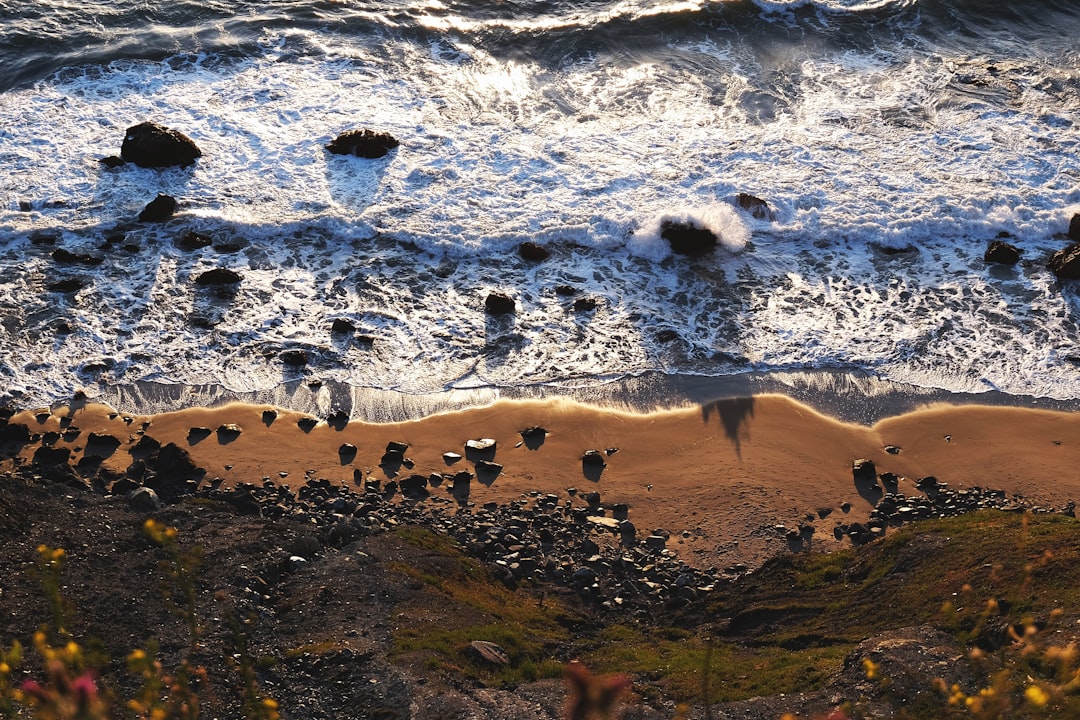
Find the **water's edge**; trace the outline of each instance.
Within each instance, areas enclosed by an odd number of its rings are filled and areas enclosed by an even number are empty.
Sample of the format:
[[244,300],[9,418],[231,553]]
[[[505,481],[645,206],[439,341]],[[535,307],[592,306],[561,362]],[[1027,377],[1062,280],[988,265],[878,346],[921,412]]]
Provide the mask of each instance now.
[[123,413],[148,415],[199,407],[215,407],[235,402],[284,408],[322,418],[339,410],[354,420],[383,423],[399,422],[490,405],[500,400],[538,400],[563,398],[595,406],[640,413],[704,405],[718,401],[779,393],[840,421],[868,425],[933,404],[1001,406],[1072,412],[1080,410],[1080,399],[1061,400],[996,392],[962,393],[906,385],[855,372],[835,370],[812,370],[795,372],[754,373],[716,377],[655,373],[577,384],[469,388],[417,395],[330,382],[313,384],[303,381],[288,382],[266,391],[236,392],[219,385],[193,386],[147,382],[103,387],[95,399]]

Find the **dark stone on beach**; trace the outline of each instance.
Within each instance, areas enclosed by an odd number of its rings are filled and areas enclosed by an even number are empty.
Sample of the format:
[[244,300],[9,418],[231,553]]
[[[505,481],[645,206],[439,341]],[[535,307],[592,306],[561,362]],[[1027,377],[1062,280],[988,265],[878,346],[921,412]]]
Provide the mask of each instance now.
[[121,441],[113,436],[105,433],[90,433],[84,451],[84,456],[103,458],[108,458],[120,447]]
[[1069,239],[1080,242],[1080,213],[1076,213],[1071,217],[1068,233]]
[[1069,280],[1080,279],[1080,242],[1071,245],[1053,254],[1048,262],[1048,266],[1058,279],[1063,280]]
[[546,248],[536,243],[527,241],[520,244],[518,251],[520,256],[525,260],[536,261],[542,261],[550,258],[550,251]]
[[51,255],[54,261],[63,264],[78,264],[90,266],[100,265],[104,260],[104,256],[88,253],[74,253],[62,248],[57,248]]
[[606,466],[603,453],[601,451],[593,449],[595,450],[587,450],[582,457],[582,462],[585,467],[602,467]]
[[994,240],[990,244],[984,255],[985,262],[1012,266],[1018,263],[1020,259],[1020,252],[1018,248],[1002,240]]
[[101,164],[110,169],[113,169],[121,166],[125,164],[123,158],[116,156],[108,156],[98,160]]
[[413,474],[401,480],[399,484],[400,490],[403,496],[412,499],[417,499],[426,497],[430,494],[427,489],[429,483],[427,476],[420,474]]
[[578,294],[578,290],[572,286],[566,285],[558,285],[553,289],[557,295],[564,297],[571,297]]
[[391,453],[395,452],[402,455],[409,447],[408,443],[397,441],[389,441],[384,452]]
[[161,501],[156,493],[153,489],[145,487],[137,487],[129,496],[129,504],[132,509],[138,511],[152,512],[161,509]]
[[62,463],[67,463],[70,458],[70,449],[44,446],[38,449],[34,454],[33,459],[33,464],[41,466],[49,466],[58,465]]
[[193,141],[184,134],[153,122],[145,122],[127,129],[121,150],[121,157],[126,162],[132,162],[141,167],[148,168],[159,168],[175,166],[185,167],[192,164],[202,153]]
[[870,459],[858,459],[853,462],[852,470],[855,482],[865,482],[876,483],[877,480],[875,464]]
[[228,424],[224,424],[218,427],[217,434],[219,442],[225,443],[234,441],[242,434],[242,428],[238,425],[230,423]]
[[170,196],[159,193],[156,198],[146,205],[146,206],[140,213],[138,218],[140,222],[163,222],[171,217],[175,212],[177,205],[176,199]]
[[492,480],[502,473],[503,465],[490,461],[484,460],[480,460],[475,465],[477,476],[485,481]]
[[333,320],[331,328],[331,332],[337,334],[347,334],[354,333],[357,329],[354,323],[350,320],[342,318],[338,318]]
[[290,349],[282,352],[279,356],[283,363],[290,366],[299,367],[306,365],[309,360],[308,353],[301,349]]
[[350,416],[342,410],[336,410],[327,416],[326,421],[328,425],[338,431],[342,431],[346,427],[350,420]]
[[705,228],[699,228],[688,223],[665,221],[661,227],[661,237],[668,241],[674,253],[695,257],[702,256],[713,251],[718,243],[718,238],[713,232]]
[[775,220],[775,214],[766,201],[762,199],[752,195],[744,193],[739,193],[736,197],[736,204],[741,208],[750,212],[753,217],[757,219],[772,221]]
[[187,437],[189,444],[195,444],[208,437],[212,434],[212,429],[205,427],[193,427],[189,429]]
[[86,286],[86,282],[78,278],[67,278],[47,284],[47,289],[52,292],[60,293],[64,294],[77,292]]
[[597,306],[598,302],[596,298],[590,297],[582,297],[575,300],[573,307],[576,312],[588,312],[594,310]]
[[343,465],[351,463],[355,458],[357,454],[357,448],[355,445],[348,443],[343,443],[339,448],[338,452],[340,460]]
[[500,315],[513,314],[516,309],[515,303],[513,298],[503,293],[490,293],[485,300],[485,313],[492,315]]
[[206,235],[198,233],[194,231],[189,231],[182,236],[176,243],[182,250],[193,251],[212,245],[212,238]]
[[389,153],[389,151],[399,146],[399,141],[389,134],[377,132],[367,129],[347,131],[341,134],[326,146],[327,151],[335,154],[348,155],[369,159],[381,158]]
[[308,433],[318,424],[318,419],[311,417],[304,417],[297,420],[297,425],[303,432]]
[[262,411],[262,421],[268,428],[277,418],[278,414],[275,409],[270,408]]
[[227,268],[215,268],[202,273],[196,278],[195,283],[200,286],[215,286],[236,284],[241,281],[241,277],[239,273]]

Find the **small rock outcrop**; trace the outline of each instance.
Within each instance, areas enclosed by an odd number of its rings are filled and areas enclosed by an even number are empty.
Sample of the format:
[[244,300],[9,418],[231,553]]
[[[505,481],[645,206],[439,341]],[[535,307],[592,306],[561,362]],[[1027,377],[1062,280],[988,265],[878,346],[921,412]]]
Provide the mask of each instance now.
[[1053,254],[1048,262],[1048,266],[1058,279],[1063,280],[1069,280],[1080,279],[1080,242],[1071,245]]
[[190,138],[179,132],[153,122],[144,122],[127,129],[121,150],[121,158],[126,162],[130,162],[145,168],[159,168],[177,166],[186,167],[202,156],[202,152]]
[[771,221],[775,220],[775,213],[765,200],[746,193],[739,193],[736,197],[736,203],[740,208],[749,212],[756,219]]
[[163,222],[171,217],[175,212],[177,205],[176,199],[168,195],[159,193],[155,199],[148,203],[138,216],[139,222]]
[[991,242],[984,255],[985,262],[1012,266],[1018,263],[1020,259],[1020,250],[1004,240],[997,239]]
[[661,237],[668,241],[674,253],[695,257],[703,256],[715,250],[718,243],[718,237],[713,232],[705,228],[700,228],[688,223],[665,221],[661,227]]
[[214,286],[238,284],[241,280],[241,276],[235,271],[225,268],[216,268],[202,273],[196,278],[195,283],[201,286]]
[[516,308],[514,299],[508,295],[501,293],[490,293],[485,300],[485,313],[492,315],[505,315],[515,313]]
[[1069,227],[1068,236],[1072,241],[1080,242],[1080,213],[1077,213],[1072,216]]
[[546,248],[536,243],[527,241],[520,244],[518,252],[523,259],[533,261],[542,261],[550,258],[550,251]]
[[340,135],[328,144],[325,149],[334,154],[349,155],[369,159],[375,159],[383,157],[400,144],[398,140],[389,134],[377,132],[368,129],[348,131]]

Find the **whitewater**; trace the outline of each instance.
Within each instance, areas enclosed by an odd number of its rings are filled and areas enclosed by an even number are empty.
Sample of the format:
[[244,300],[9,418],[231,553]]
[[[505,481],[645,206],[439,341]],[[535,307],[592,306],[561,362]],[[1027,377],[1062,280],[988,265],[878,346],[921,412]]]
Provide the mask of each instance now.
[[[80,389],[95,397],[135,383],[219,387],[238,394],[337,384],[414,396],[507,388],[577,388],[648,375],[711,377],[837,371],[951,393],[995,393],[1063,401],[1080,399],[1078,292],[1045,269],[1080,208],[1080,54],[1070,41],[1080,30],[1080,11],[1044,1],[1019,14],[1004,5],[957,2],[445,3],[434,1],[367,4],[294,1],[175,7],[171,14],[143,16],[92,4],[75,10],[59,3],[0,4],[0,200],[0,397],[28,404],[55,402]],[[126,128],[151,119],[189,135],[205,153],[191,168],[104,167],[99,159],[118,153]],[[378,161],[330,155],[323,146],[343,131],[364,128],[391,133],[402,145]],[[699,259],[673,254],[660,229],[672,220],[710,229],[721,239],[716,252]],[[227,297],[196,286],[198,274],[222,266],[244,278]],[[178,213],[166,223],[139,223],[136,216],[159,192],[178,198]],[[982,256],[993,239],[1006,239],[1023,253],[1015,267],[988,264]],[[493,291],[512,296],[516,313],[498,318],[484,312],[484,300]],[[741,192],[766,200],[773,214],[757,218],[735,202]],[[517,250],[527,240],[552,252],[543,262],[522,259]],[[212,238],[211,246],[185,250],[178,241],[192,230]],[[307,352],[307,365],[283,363],[283,352]],[[355,332],[332,333],[334,320],[348,320]],[[72,263],[58,249],[93,260]]]

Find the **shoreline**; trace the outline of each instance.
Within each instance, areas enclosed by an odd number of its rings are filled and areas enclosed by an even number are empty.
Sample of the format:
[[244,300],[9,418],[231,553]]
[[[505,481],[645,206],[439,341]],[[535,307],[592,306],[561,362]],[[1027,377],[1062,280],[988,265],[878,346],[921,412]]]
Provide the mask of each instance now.
[[[91,399],[128,414],[149,415],[237,403],[272,406],[323,417],[335,411],[345,412],[351,420],[378,423],[405,422],[439,414],[489,406],[500,401],[564,399],[589,405],[639,414],[700,406],[713,401],[779,394],[842,422],[871,426],[881,420],[938,404],[962,406],[977,405],[1080,412],[1080,399],[1057,399],[990,391],[974,393],[923,387],[885,380],[863,372],[823,369],[819,370],[775,371],[716,376],[669,374],[657,371],[609,379],[595,378],[529,386],[458,388],[427,394],[411,394],[311,378],[286,382],[264,391],[237,391],[211,384],[194,386],[147,381],[103,387]],[[50,407],[62,406],[61,400]]]
[[[691,407],[636,413],[560,398],[494,401],[486,405],[397,422],[375,423],[307,415],[264,405],[237,403],[142,416],[115,412],[106,405],[74,403],[40,415],[31,410],[18,413],[9,422],[26,424],[38,439],[21,448],[22,463],[31,463],[46,437],[51,448],[68,449],[68,461],[78,468],[92,436],[116,446],[90,458],[86,471],[129,476],[139,457],[138,444],[147,436],[160,446],[174,442],[204,472],[199,481],[231,489],[240,484],[276,483],[296,490],[310,479],[324,480],[362,492],[367,483],[396,484],[411,476],[423,477],[432,498],[453,510],[452,476],[466,470],[475,479],[461,508],[472,511],[491,503],[503,505],[547,494],[580,508],[587,493],[599,493],[601,507],[623,506],[641,538],[660,528],[671,534],[667,547],[696,567],[756,566],[773,555],[793,549],[835,549],[851,542],[838,528],[868,522],[885,492],[922,498],[917,482],[929,475],[954,488],[991,488],[1051,512],[1080,498],[1080,413],[984,405],[933,405],[882,419],[870,426],[842,422],[781,394],[717,399]],[[870,459],[878,474],[894,473],[896,486],[859,483],[853,476],[854,461]],[[496,449],[484,458],[499,467],[483,466],[465,450],[468,439],[494,438]],[[389,442],[408,445],[398,465],[390,466],[384,460]],[[541,442],[526,444],[521,430],[538,426],[546,430]],[[792,547],[787,530],[799,529],[798,547]],[[598,451],[595,462],[584,459],[589,450]],[[463,456],[449,461],[445,453]]]

